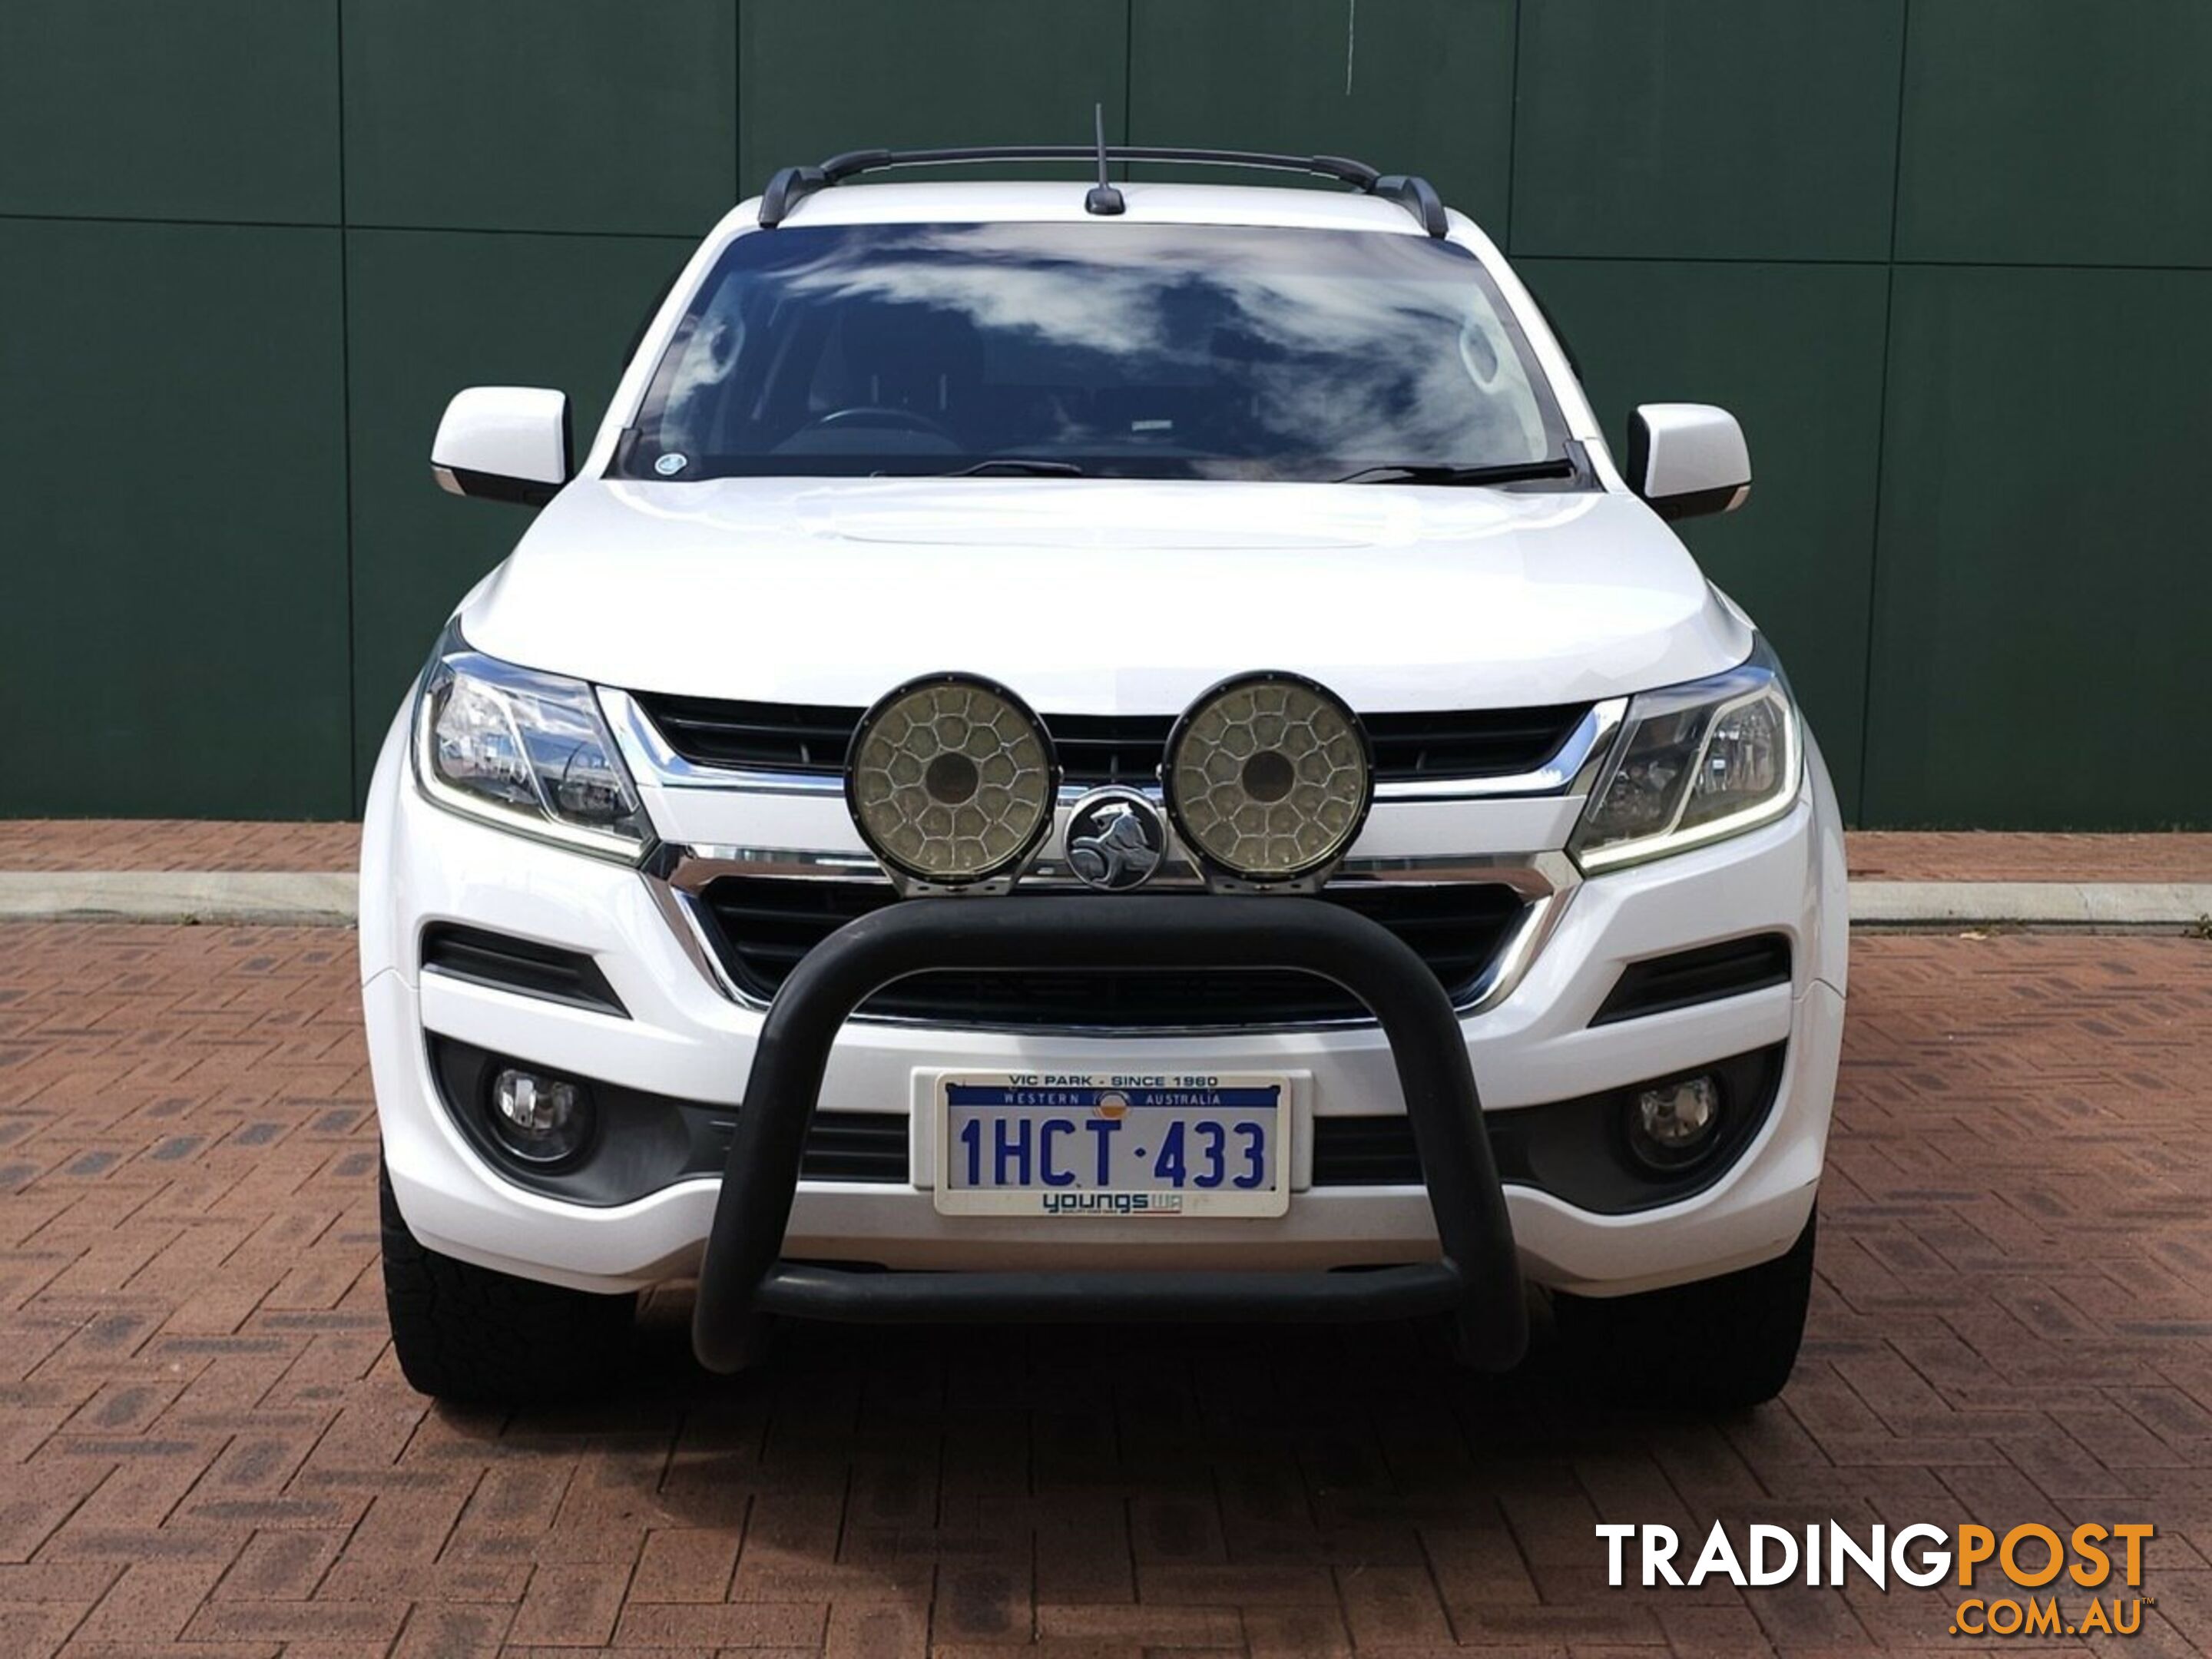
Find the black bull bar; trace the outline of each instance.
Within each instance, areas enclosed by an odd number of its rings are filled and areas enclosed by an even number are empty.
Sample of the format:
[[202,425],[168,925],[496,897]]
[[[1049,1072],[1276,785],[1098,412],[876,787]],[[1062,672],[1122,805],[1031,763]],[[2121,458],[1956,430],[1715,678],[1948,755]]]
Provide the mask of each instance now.
[[[1444,988],[1411,947],[1370,919],[1316,900],[1278,896],[1091,895],[994,899],[921,898],[888,907],[846,925],[810,951],[780,987],[758,1039],[701,1270],[693,1325],[695,1351],[708,1370],[732,1371],[746,1362],[757,1314],[879,1322],[998,1319],[1064,1322],[1382,1320],[1439,1312],[1455,1316],[1462,1357],[1480,1368],[1503,1370],[1518,1361],[1527,1345],[1527,1319],[1517,1257],[1462,1032]],[[1441,1260],[1364,1271],[1012,1271],[881,1273],[782,1261],[781,1254],[805,1141],[833,1043],[853,1009],[886,983],[933,969],[1019,971],[1073,966],[1121,970],[1295,969],[1332,981],[1363,1002],[1381,1023],[1395,1064],[1441,1247]]]

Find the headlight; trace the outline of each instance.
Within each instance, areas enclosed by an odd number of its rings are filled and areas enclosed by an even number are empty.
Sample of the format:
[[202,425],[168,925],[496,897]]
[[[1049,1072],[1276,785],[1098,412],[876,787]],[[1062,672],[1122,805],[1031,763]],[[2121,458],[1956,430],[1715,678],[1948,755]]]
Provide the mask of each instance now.
[[1568,848],[1583,870],[1592,873],[1705,844],[1767,823],[1787,811],[1797,793],[1802,767],[1797,717],[1779,669],[1762,642],[1744,665],[1706,679],[1638,695],[1632,702],[1612,762],[1602,775]]
[[471,650],[455,626],[442,638],[425,674],[416,708],[414,754],[417,780],[427,795],[452,810],[507,828],[594,853],[633,862],[650,841],[649,829],[588,684],[518,667]]
[[1052,825],[1060,775],[1048,736],[1034,714],[1012,693],[977,676],[940,674],[908,683],[884,696],[862,717],[848,750],[844,781],[848,809],[864,841],[896,883],[958,890],[1016,875]]
[[1164,799],[1179,836],[1209,874],[1260,886],[1293,885],[1323,878],[1356,838],[1371,800],[1371,763],[1365,733],[1353,711],[1325,688],[1291,674],[1258,673],[1227,680],[1203,695],[1180,720],[1169,738],[1162,771]]

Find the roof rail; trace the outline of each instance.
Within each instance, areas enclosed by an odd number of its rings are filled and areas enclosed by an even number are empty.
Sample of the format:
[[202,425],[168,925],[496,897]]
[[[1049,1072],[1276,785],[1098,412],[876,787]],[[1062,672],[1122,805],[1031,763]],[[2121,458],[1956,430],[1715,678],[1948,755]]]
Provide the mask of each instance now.
[[[813,167],[786,167],[772,175],[762,197],[757,222],[763,228],[776,228],[805,197],[861,173],[892,168],[993,162],[1090,161],[1102,155],[1101,146],[1059,144],[964,147],[907,150],[869,149],[844,152]],[[1169,147],[1115,145],[1102,148],[1106,161],[1132,162],[1164,162],[1304,173],[1330,178],[1403,205],[1431,238],[1444,238],[1449,229],[1441,198],[1427,180],[1413,175],[1383,175],[1368,164],[1346,157]]]

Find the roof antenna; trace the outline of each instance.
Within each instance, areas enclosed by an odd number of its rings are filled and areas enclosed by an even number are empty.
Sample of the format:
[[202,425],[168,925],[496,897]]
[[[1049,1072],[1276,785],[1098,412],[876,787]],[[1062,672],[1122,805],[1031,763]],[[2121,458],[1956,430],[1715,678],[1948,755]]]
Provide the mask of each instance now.
[[1109,179],[1108,156],[1103,125],[1103,103],[1094,103],[1094,118],[1098,174],[1098,183],[1086,193],[1085,206],[1088,213],[1103,216],[1118,216],[1125,211],[1123,195]]

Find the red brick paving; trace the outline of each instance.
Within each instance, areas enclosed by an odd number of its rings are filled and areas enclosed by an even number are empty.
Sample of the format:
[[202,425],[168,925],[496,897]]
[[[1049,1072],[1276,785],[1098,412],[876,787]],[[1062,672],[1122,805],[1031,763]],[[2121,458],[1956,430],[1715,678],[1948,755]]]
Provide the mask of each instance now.
[[359,823],[158,819],[0,819],[0,871],[349,871],[358,867]]
[[2212,834],[2188,832],[2154,834],[2077,834],[1982,832],[1855,831],[1847,835],[1847,863],[1852,878],[1893,881],[2127,882],[2202,882],[2212,880]]
[[405,1388],[387,1353],[374,1265],[374,1133],[344,931],[25,926],[0,928],[0,1655],[246,1659],[523,1653],[965,1655],[1116,1656],[1193,1648],[1269,1656],[1483,1647],[1531,1654],[1977,1652],[1947,1632],[1953,1591],[1606,1588],[1596,1521],[1666,1522],[1695,1540],[1711,1522],[2153,1521],[2142,1654],[2212,1648],[2212,945],[2166,938],[1866,938],[1856,947],[1853,1011],[1808,1353],[1781,1404],[1729,1420],[1606,1413],[1577,1403],[1546,1347],[1518,1377],[1486,1384],[1455,1373],[1415,1330],[799,1330],[765,1376],[725,1384],[690,1368],[680,1291],[654,1299],[630,1396],[601,1410],[510,1417],[433,1410]]
[[[159,820],[0,820],[0,870],[351,870],[358,864],[359,824]],[[1849,836],[1849,866],[1854,877],[1887,880],[2129,881],[2212,881],[2212,833],[2085,834],[1862,831]]]

